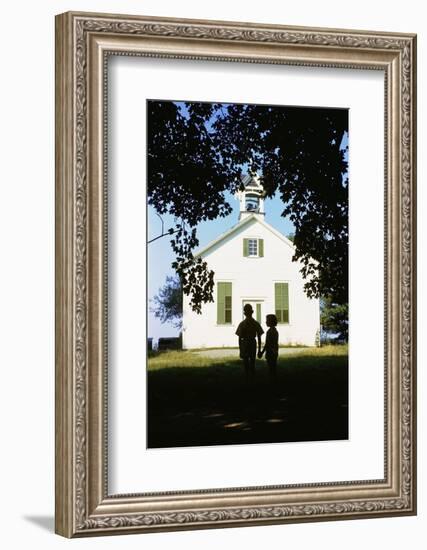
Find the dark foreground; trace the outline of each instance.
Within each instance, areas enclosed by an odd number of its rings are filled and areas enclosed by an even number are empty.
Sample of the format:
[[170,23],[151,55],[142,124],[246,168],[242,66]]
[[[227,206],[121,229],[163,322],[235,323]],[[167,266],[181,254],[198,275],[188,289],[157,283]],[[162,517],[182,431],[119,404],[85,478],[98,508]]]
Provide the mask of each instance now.
[[348,438],[348,360],[346,348],[315,349],[299,355],[286,356],[279,360],[276,383],[270,381],[265,361],[257,361],[256,375],[252,381],[246,383],[241,362],[237,359],[208,360],[194,359],[192,354],[185,352],[161,355],[150,360],[148,374],[148,448],[155,448],[302,441],[341,440]]

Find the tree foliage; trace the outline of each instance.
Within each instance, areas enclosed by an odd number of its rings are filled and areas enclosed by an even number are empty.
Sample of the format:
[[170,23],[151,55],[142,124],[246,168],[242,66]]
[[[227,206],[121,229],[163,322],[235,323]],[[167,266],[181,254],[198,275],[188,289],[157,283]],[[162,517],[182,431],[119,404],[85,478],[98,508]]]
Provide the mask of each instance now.
[[164,286],[160,288],[157,295],[153,297],[154,306],[152,310],[156,318],[159,318],[162,323],[170,322],[177,328],[181,328],[182,324],[182,289],[180,281],[178,277],[167,276]]
[[341,144],[348,127],[347,110],[320,108],[276,107],[251,105],[194,103],[177,104],[173,102],[150,101],[148,105],[148,202],[161,214],[169,213],[174,217],[178,228],[171,243],[176,256],[174,267],[182,283],[183,292],[189,296],[192,308],[200,313],[203,302],[213,301],[213,273],[202,259],[193,257],[193,250],[198,246],[197,225],[204,221],[226,216],[233,210],[226,199],[226,192],[235,193],[241,186],[241,177],[246,167],[259,174],[267,197],[279,197],[283,203],[283,216],[288,216],[295,226],[294,242],[296,249],[294,260],[301,261],[306,293],[310,297],[331,295],[336,303],[346,303],[348,291],[348,191],[347,164]]
[[342,304],[334,302],[331,296],[321,298],[321,316],[320,320],[323,330],[327,332],[337,334],[340,339],[348,340],[348,303]]

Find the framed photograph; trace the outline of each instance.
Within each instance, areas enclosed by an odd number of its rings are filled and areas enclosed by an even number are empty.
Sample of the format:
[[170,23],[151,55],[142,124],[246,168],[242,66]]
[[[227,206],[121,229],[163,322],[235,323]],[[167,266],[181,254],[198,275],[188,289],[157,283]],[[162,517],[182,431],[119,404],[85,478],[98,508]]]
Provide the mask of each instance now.
[[416,514],[415,330],[416,278],[415,189],[416,35],[68,12],[56,17],[56,533],[68,537],[406,515]]

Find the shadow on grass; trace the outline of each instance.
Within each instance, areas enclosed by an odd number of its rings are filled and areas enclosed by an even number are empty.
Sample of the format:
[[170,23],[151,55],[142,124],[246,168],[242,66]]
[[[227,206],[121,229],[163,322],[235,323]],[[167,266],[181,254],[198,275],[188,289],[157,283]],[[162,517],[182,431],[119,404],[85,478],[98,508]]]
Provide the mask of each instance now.
[[270,381],[265,361],[257,361],[255,378],[246,384],[241,361],[237,359],[226,359],[223,363],[200,367],[168,367],[148,372],[148,448],[302,441],[337,440],[348,439],[348,356],[326,356],[317,357],[292,357],[279,359],[276,382]]

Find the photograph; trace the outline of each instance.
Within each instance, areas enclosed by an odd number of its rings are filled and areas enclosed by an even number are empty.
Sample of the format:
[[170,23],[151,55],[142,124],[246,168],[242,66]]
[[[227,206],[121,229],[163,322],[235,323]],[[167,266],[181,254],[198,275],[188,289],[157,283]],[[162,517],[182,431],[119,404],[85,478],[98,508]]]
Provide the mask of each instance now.
[[350,328],[348,320],[348,278],[349,110],[344,108],[148,99],[146,103],[147,121],[147,448],[157,448],[345,440],[349,439],[348,383],[348,340]]

